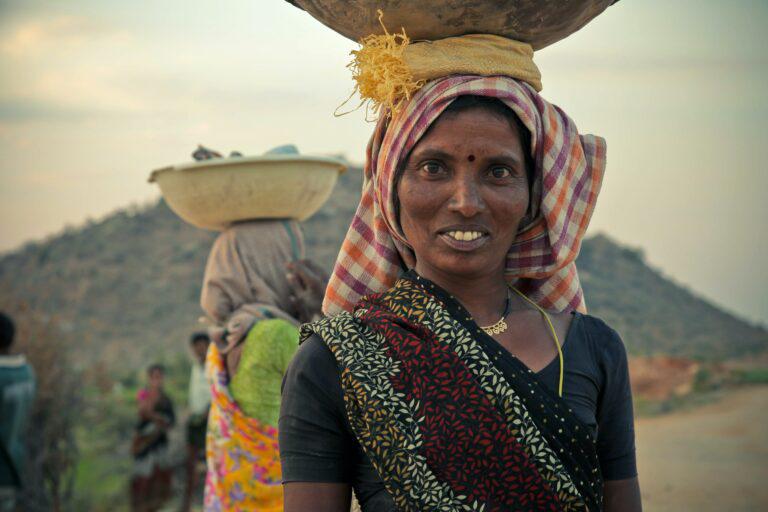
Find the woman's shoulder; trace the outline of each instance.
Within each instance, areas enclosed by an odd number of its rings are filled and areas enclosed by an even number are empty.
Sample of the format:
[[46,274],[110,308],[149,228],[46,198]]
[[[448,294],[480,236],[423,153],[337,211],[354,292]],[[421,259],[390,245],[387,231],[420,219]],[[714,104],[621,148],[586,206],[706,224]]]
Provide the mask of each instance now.
[[333,354],[320,336],[314,334],[304,340],[291,361],[283,379],[280,418],[280,429],[287,428],[294,434],[298,431],[289,429],[305,420],[310,421],[316,426],[321,424],[328,428],[339,429],[344,425],[344,401],[340,373]]
[[595,355],[601,359],[626,359],[626,349],[623,340],[617,331],[610,326],[602,319],[596,316],[590,314],[574,312],[574,322],[578,322],[578,327],[580,333]]
[[316,333],[311,333],[301,343],[291,361],[289,368],[295,371],[304,371],[321,370],[327,368],[336,368],[336,363],[333,354],[328,346],[320,335]]
[[355,341],[366,338],[366,330],[359,318],[363,311],[358,309],[353,312],[344,311],[301,326],[300,333],[301,344],[309,343],[312,339],[312,346],[304,350],[313,353],[319,350],[315,345],[319,344],[324,346],[326,350],[340,360],[343,358],[349,348],[355,345]]
[[332,337],[336,337],[346,331],[353,330],[357,327],[358,322],[354,312],[343,311],[332,315],[325,316],[320,319],[310,323],[303,324],[300,329],[302,340],[307,340],[313,335],[319,336],[321,342],[325,339]]
[[283,382],[284,389],[296,386],[310,386],[315,389],[332,389],[339,386],[339,372],[335,357],[328,346],[318,334],[311,334],[300,344],[287,369]]

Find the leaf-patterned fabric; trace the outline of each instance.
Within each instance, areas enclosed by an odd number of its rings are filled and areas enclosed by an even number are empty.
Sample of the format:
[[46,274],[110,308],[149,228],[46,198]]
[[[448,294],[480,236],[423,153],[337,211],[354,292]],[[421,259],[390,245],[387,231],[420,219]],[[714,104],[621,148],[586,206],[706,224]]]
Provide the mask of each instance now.
[[346,409],[352,429],[398,507],[404,511],[599,511],[602,503],[602,481],[593,437],[560,397],[551,394],[529,369],[517,359],[513,375],[505,374],[493,363],[500,355],[489,352],[479,340],[486,335],[472,320],[467,311],[452,297],[432,283],[409,271],[387,292],[362,299],[352,312],[342,313],[302,327],[302,340],[316,333],[328,344],[340,368]]

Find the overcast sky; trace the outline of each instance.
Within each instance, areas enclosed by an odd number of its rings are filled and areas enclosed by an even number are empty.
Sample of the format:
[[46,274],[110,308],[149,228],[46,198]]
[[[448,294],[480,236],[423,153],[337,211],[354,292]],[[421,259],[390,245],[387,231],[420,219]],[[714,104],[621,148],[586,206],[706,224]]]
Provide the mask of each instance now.
[[[161,2],[0,0],[0,251],[6,251],[125,206],[154,199],[159,193],[145,180],[152,169],[186,160],[198,142],[225,151],[237,149],[249,155],[289,141],[305,152],[346,154],[351,161],[361,161],[371,128],[360,111],[338,119],[331,115],[353,86],[345,66],[355,45],[281,0],[166,0]],[[608,141],[608,169],[590,232],[604,232],[621,242],[644,249],[650,263],[689,288],[750,319],[768,323],[768,197],[768,137],[768,3],[763,0],[725,2],[712,0],[622,0],[577,34],[536,54],[543,76],[544,96],[566,110],[582,131],[603,135]]]

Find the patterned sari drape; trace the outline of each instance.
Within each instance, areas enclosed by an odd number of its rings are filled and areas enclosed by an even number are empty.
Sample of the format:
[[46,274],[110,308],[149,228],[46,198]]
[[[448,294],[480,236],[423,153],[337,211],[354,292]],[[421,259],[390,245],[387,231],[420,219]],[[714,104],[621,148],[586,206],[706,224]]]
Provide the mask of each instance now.
[[503,355],[489,350],[485,333],[474,323],[466,310],[444,291],[411,271],[401,278],[390,291],[362,299],[353,312],[340,314],[303,327],[303,340],[315,333],[327,343],[339,364],[347,414],[354,433],[399,508],[405,511],[441,510],[492,511],[599,511],[602,503],[602,484],[594,439],[561,398],[551,393],[527,367],[507,353],[503,356],[513,359],[512,370],[501,370],[496,361]]

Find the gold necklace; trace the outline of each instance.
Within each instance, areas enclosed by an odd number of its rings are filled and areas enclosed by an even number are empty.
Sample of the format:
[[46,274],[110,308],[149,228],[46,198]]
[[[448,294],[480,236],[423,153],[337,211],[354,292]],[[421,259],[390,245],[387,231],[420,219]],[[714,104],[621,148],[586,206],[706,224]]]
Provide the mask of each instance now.
[[483,331],[490,336],[501,334],[507,330],[508,326],[505,320],[508,315],[510,311],[511,301],[511,294],[509,288],[508,290],[504,313],[500,319],[495,323],[489,326],[479,326]]

